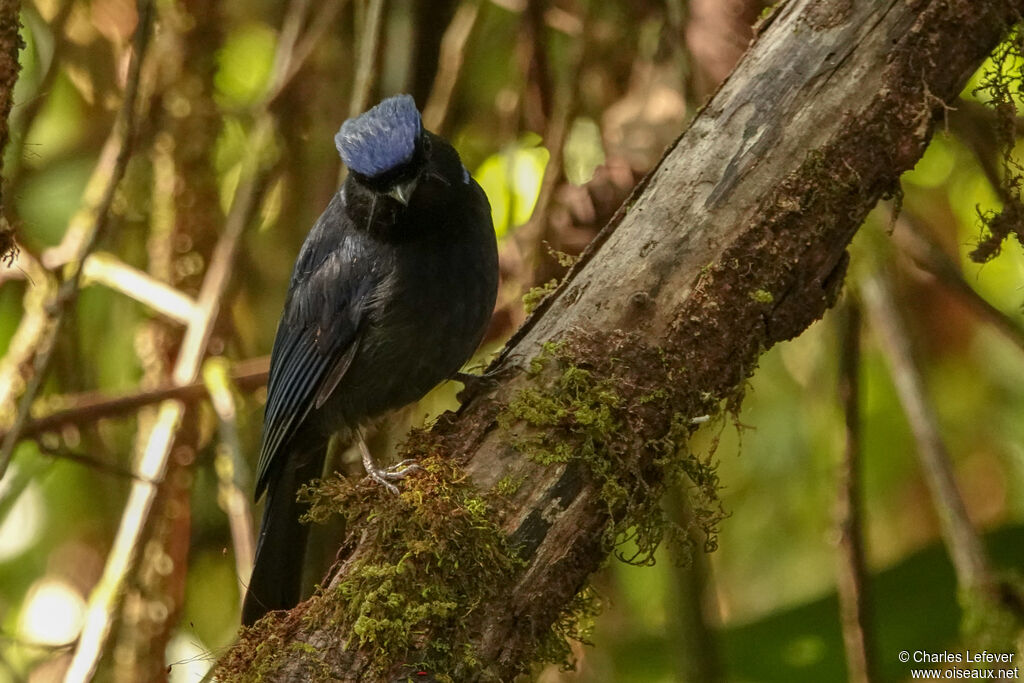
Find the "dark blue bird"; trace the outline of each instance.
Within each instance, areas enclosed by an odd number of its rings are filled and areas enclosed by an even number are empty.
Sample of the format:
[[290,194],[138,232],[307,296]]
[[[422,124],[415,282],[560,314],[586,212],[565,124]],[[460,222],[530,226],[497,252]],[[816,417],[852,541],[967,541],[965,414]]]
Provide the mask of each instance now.
[[308,527],[298,521],[305,507],[296,501],[298,487],[321,474],[329,436],[340,431],[358,444],[368,475],[389,489],[417,466],[404,463],[388,470],[376,467],[359,429],[367,419],[418,400],[441,381],[454,376],[479,345],[494,306],[498,281],[496,243],[487,198],[449,143],[425,129],[410,95],[390,97],[360,116],[344,122],[334,141],[350,174],[310,232],[298,255],[273,348],[255,496],[267,495],[252,575],[243,608],[242,622],[249,626],[269,610],[286,609],[298,603]]

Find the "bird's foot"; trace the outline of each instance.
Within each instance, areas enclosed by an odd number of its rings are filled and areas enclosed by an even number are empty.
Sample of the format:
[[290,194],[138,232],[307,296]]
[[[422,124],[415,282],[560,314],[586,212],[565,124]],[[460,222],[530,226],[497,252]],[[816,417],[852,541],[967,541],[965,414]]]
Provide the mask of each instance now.
[[403,479],[414,472],[423,469],[414,459],[408,459],[387,468],[381,468],[376,465],[361,433],[357,437],[365,471],[370,478],[383,486],[393,494],[398,495],[400,489],[391,482]]
[[406,460],[391,467],[385,468],[370,467],[366,468],[367,473],[370,478],[382,485],[395,495],[399,493],[398,487],[392,482],[401,480],[413,473],[424,469],[418,464],[411,460]]

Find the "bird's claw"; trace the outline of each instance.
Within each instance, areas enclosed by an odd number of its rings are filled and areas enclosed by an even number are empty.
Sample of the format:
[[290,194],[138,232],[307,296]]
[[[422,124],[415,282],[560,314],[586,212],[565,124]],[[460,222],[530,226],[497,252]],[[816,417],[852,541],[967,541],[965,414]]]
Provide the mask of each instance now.
[[362,457],[362,462],[367,475],[373,480],[382,485],[394,495],[398,495],[400,489],[391,482],[400,480],[412,473],[423,469],[414,459],[407,459],[395,465],[385,468],[381,468],[377,466],[370,452],[362,431],[357,429],[355,434],[357,443]]
[[370,478],[383,486],[393,494],[398,495],[400,490],[391,482],[401,480],[415,472],[424,469],[413,459],[408,459],[388,468],[366,467],[367,474]]

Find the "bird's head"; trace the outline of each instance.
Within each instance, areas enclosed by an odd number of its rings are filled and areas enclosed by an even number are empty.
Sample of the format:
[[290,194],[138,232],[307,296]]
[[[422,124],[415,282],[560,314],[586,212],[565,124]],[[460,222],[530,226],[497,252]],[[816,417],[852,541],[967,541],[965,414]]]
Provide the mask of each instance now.
[[352,174],[376,191],[391,197],[403,205],[408,205],[426,163],[425,136],[419,112],[412,97],[408,95],[398,95],[386,99],[363,114],[345,121],[335,137],[335,143],[342,160]]

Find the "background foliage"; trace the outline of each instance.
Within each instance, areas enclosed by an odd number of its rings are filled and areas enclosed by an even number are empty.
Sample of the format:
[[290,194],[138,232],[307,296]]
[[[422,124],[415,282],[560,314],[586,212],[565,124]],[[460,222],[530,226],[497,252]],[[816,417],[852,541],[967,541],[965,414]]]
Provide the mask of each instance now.
[[[484,363],[525,317],[523,295],[563,274],[567,255],[580,252],[740,57],[762,7],[754,0],[675,0],[632,2],[505,0],[279,2],[158,0],[141,70],[132,155],[112,203],[110,222],[85,266],[81,292],[69,305],[33,416],[88,407],[98,396],[137,395],[171,383],[183,324],[145,302],[133,273],[197,297],[227,217],[251,183],[254,197],[202,377],[229,410],[191,399],[156,512],[128,585],[100,676],[104,679],[197,681],[236,633],[245,538],[254,451],[261,417],[260,364],[231,364],[269,354],[293,259],[308,229],[338,186],[341,169],[331,138],[342,121],[390,93],[412,92],[429,126],[451,139],[490,198],[501,250],[502,280],[498,309],[476,364]],[[594,647],[576,646],[578,672],[540,671],[543,680],[630,681],[714,680],[841,681],[846,674],[836,596],[836,489],[846,430],[838,394],[839,316],[831,313],[800,337],[765,354],[736,422],[707,425],[692,448],[717,454],[726,510],[716,552],[685,562],[666,546],[650,568],[611,562],[595,581],[604,608],[593,629]],[[902,208],[880,206],[854,243],[844,305],[856,300],[860,281],[882,272],[895,293],[972,521],[984,534],[994,562],[1005,569],[1024,565],[1024,349],[1021,314],[1024,253],[1014,240],[984,266],[969,261],[986,212],[999,210],[1011,191],[986,92],[974,92],[989,65],[979,72],[915,169],[903,178]],[[130,0],[37,0],[22,7],[24,46],[4,162],[4,218],[15,230],[22,253],[13,267],[0,266],[0,425],[11,425],[32,353],[18,341],[52,289],[91,183],[112,177],[100,154],[122,108],[139,11]],[[57,679],[69,664],[89,594],[101,575],[128,496],[133,460],[157,418],[152,404],[124,416],[98,418],[86,410],[61,428],[21,442],[0,488],[0,681]],[[863,508],[879,680],[903,680],[910,670],[896,658],[900,650],[940,651],[965,647],[956,579],[940,540],[938,516],[915,457],[915,443],[868,315],[862,356]],[[455,387],[446,384],[398,417],[375,440],[383,450],[413,424],[455,405]],[[685,490],[664,503],[685,516]]]

